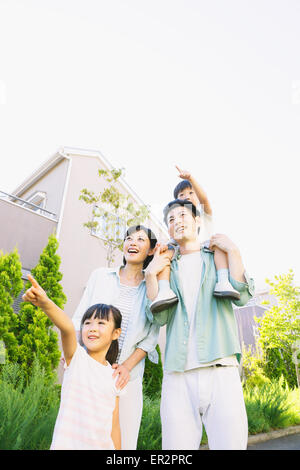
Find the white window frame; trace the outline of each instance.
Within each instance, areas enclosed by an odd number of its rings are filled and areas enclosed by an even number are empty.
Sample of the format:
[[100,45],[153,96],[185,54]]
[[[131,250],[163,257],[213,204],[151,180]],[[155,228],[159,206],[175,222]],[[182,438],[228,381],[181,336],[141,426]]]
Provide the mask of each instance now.
[[46,202],[47,200],[46,193],[41,191],[37,191],[34,193],[26,199],[26,202],[33,204],[40,207],[40,210],[37,208],[30,206],[30,209],[38,213],[43,214],[43,209],[47,208],[46,207]]
[[[106,211],[110,214],[109,215],[116,218],[117,222],[114,229],[113,237],[110,237],[116,240],[117,236],[117,232],[119,229],[119,237],[117,238],[122,238],[123,234],[125,235],[126,230],[127,228],[127,224],[125,219],[116,215],[109,211]],[[105,218],[102,214],[101,216],[95,216],[93,217],[93,221],[97,221],[98,223],[98,227],[96,228],[92,228],[91,233],[95,236],[103,240],[106,240],[106,237],[104,236],[105,224]],[[124,230],[122,232],[122,226]],[[122,224],[121,226],[120,221]]]

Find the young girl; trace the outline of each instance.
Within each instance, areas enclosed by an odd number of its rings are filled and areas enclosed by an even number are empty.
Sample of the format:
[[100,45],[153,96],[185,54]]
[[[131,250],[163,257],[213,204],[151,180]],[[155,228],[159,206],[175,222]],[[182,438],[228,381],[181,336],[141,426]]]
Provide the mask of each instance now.
[[118,339],[121,333],[121,314],[113,305],[97,304],[90,306],[82,317],[80,328],[80,344],[77,343],[75,329],[73,323],[69,317],[48,298],[45,292],[31,275],[27,275],[32,285],[23,296],[23,300],[28,301],[41,308],[61,332],[61,337],[66,369],[61,392],[61,401],[50,449],[55,450],[61,449],[72,450],[105,450],[121,449],[121,439],[119,421],[119,393],[115,386],[111,364],[115,362],[118,352]]

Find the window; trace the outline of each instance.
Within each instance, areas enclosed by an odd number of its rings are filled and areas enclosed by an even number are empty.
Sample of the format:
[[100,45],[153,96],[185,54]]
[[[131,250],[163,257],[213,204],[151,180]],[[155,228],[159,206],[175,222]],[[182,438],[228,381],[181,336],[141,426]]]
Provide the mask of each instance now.
[[98,226],[92,230],[92,234],[97,236],[102,239],[111,239],[116,240],[123,237],[125,233],[127,226],[126,221],[121,217],[115,215],[115,214],[107,212],[106,215],[95,216],[93,220],[94,222],[98,222]]
[[[27,202],[29,202],[35,206],[29,205],[28,206],[30,209],[42,214],[43,212],[44,211],[38,209],[45,209],[46,205],[46,194],[47,193],[38,191],[39,192],[36,192],[27,199]],[[38,207],[33,207],[36,206]]]

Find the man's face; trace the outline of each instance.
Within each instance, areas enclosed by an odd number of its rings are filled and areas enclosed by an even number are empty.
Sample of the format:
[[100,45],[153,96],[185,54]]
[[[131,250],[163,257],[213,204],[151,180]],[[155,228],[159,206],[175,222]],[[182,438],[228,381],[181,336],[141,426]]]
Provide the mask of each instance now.
[[178,206],[174,206],[168,214],[167,219],[168,229],[170,237],[180,244],[181,242],[196,240],[197,236],[197,225],[196,220],[193,215],[191,210],[186,207]]

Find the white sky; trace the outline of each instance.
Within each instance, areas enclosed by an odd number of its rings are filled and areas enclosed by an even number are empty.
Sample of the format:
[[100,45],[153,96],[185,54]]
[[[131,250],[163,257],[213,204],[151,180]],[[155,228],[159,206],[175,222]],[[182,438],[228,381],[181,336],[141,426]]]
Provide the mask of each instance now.
[[61,146],[66,146],[100,150],[115,167],[126,167],[126,181],[159,216],[163,207],[172,197],[173,188],[179,181],[175,164],[191,171],[206,190],[213,208],[216,230],[230,236],[241,249],[245,265],[259,285],[266,278],[294,269],[296,283],[300,282],[299,261],[300,87],[300,4],[297,0],[54,0],[0,0],[0,156],[1,160],[0,189],[9,193]]

